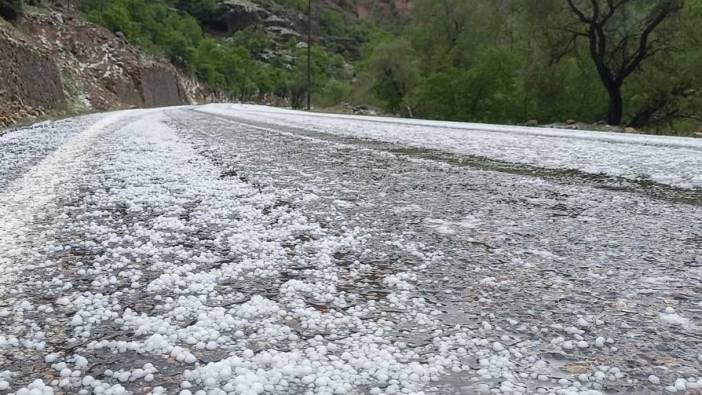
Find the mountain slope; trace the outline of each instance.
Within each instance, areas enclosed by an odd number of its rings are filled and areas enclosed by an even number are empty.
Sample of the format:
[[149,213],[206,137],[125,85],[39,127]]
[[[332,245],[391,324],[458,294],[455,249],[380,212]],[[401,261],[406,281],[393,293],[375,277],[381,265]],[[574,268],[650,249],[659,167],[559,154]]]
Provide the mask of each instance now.
[[[35,7],[27,6],[5,16],[11,23],[0,18],[0,78],[9,82],[0,92],[0,126],[51,112],[80,112],[119,108],[180,104],[209,100],[215,91],[242,101],[253,101],[296,106],[303,101],[306,91],[304,72],[306,63],[307,1],[303,0],[173,0],[133,1],[82,0],[72,3],[54,2]],[[315,103],[336,105],[347,94],[349,81],[354,77],[353,61],[361,57],[361,49],[376,27],[372,18],[397,16],[409,12],[409,0],[321,0],[313,2],[313,63]],[[16,1],[0,0],[4,4],[23,4]]]
[[78,13],[72,12],[65,13],[47,9],[28,9],[23,17],[12,25],[0,19],[0,79],[5,83],[0,92],[0,125],[8,125],[24,119],[57,112],[80,112],[120,108],[161,106],[190,103],[203,100],[208,93],[195,82],[185,77],[173,65],[162,59],[145,54],[105,28],[88,22]]

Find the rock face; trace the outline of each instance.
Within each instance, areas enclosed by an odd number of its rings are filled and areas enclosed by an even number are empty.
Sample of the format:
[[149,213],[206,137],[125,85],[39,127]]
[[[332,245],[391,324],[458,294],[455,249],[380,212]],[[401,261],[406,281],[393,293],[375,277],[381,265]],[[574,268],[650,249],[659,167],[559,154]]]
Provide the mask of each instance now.
[[[129,44],[123,33],[114,34],[108,30],[88,22],[78,13],[66,11],[67,7],[58,7],[62,2],[40,2],[46,7],[53,3],[57,8],[28,9],[27,14],[11,24],[0,18],[0,121],[0,127],[49,112],[78,112],[92,109],[96,110],[175,105],[226,99],[211,92],[195,81],[184,77],[176,68],[167,61],[147,56]],[[218,12],[201,22],[208,33],[225,38],[237,31],[252,28],[265,32],[283,48],[290,41],[301,41],[306,33],[307,19],[304,10],[273,0],[218,0]],[[373,16],[408,15],[412,0],[313,0],[314,10],[318,15],[325,10],[332,9],[342,13],[347,21]],[[313,40],[331,40],[343,53],[353,57],[361,56],[359,42],[341,37],[321,37],[316,25]]]
[[101,27],[87,22],[79,14],[48,13],[44,12],[26,16],[14,26],[0,20],[0,82],[0,126],[6,125],[47,112],[98,110],[123,108],[164,106],[186,104],[206,100],[209,94],[202,86],[182,76],[174,66],[163,60],[151,58],[129,45],[126,40]]
[[216,35],[228,36],[235,32],[260,23],[270,15],[269,11],[259,5],[248,0],[224,0],[219,2],[216,15],[204,20],[203,24],[208,33]]
[[275,6],[271,3],[264,1],[236,0],[221,0],[218,5],[217,13],[201,21],[206,31],[212,35],[226,37],[238,31],[254,26],[258,27],[267,32],[273,37],[277,38],[282,42],[292,39],[300,38],[298,31],[300,27],[300,17],[299,13]]
[[2,84],[0,88],[0,124],[9,124],[17,121],[24,117],[36,114],[39,108],[51,108],[62,109],[66,107],[66,100],[58,67],[50,60],[44,57],[41,53],[25,43],[14,38],[5,31],[0,29],[0,80]]
[[144,68],[142,82],[143,105],[147,107],[170,106],[184,104],[189,102],[186,92],[176,73],[170,68],[163,65],[155,65]]
[[[300,9],[290,6],[281,6],[280,2],[269,0],[217,0],[217,13],[200,21],[206,31],[214,36],[227,37],[238,31],[253,27],[266,32],[277,41],[285,43],[292,39],[301,39],[306,33],[307,21],[305,5]],[[411,8],[411,0],[312,0],[313,12],[317,15],[325,10],[335,10],[353,17],[362,19],[377,16],[383,17],[392,15],[401,16],[407,16]]]

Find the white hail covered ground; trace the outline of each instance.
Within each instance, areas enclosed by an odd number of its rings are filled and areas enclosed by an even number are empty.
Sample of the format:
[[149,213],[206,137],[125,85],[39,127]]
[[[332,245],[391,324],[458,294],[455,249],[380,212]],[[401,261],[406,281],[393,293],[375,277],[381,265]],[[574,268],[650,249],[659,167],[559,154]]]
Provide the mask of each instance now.
[[[539,355],[534,355],[531,342],[508,336],[494,337],[494,326],[486,321],[444,334],[436,306],[412,292],[418,271],[433,264],[439,256],[422,254],[404,240],[397,244],[422,258],[422,265],[381,279],[389,294],[382,300],[357,300],[339,286],[342,279],[357,278],[374,271],[372,266],[358,261],[342,268],[333,261],[335,252],[363,249],[374,230],[350,228],[341,233],[331,232],[295,208],[275,206],[277,202],[309,199],[289,191],[258,187],[235,177],[222,177],[222,169],[199,154],[190,141],[170,125],[164,110],[116,112],[20,130],[0,137],[0,143],[24,148],[0,157],[0,323],[0,361],[34,361],[45,369],[33,371],[31,384],[15,384],[23,373],[21,364],[0,365],[0,393],[23,395],[66,393],[91,394],[172,393],[173,379],[180,395],[205,394],[315,393],[320,394],[368,393],[381,394],[438,392],[434,384],[444,376],[473,371],[475,384],[464,391],[519,393],[598,394],[608,380],[622,379],[622,367],[603,365],[567,378],[556,377]],[[645,177],[680,187],[702,187],[702,157],[702,143],[693,140],[599,134],[496,128],[487,132],[483,126],[390,120],[371,123],[355,117],[313,116],[259,107],[218,105],[203,110],[356,136],[383,139],[533,165],[608,173],[625,177]],[[580,328],[591,324],[583,320],[566,329],[570,337],[555,338],[552,345],[565,349],[616,349],[616,340],[602,336],[586,337]],[[432,338],[420,354],[414,346],[389,340],[398,323],[414,323]],[[670,391],[702,389],[702,378],[692,377],[665,384]],[[262,286],[278,281],[292,270],[305,275],[283,280],[273,300]],[[674,325],[689,326],[690,322],[672,310],[661,313],[660,319]],[[381,303],[396,311],[391,319],[378,308]],[[36,164],[31,153],[47,152]],[[661,383],[653,374],[648,379],[653,386]],[[205,228],[213,238],[199,234]],[[493,278],[483,285],[496,286]]]
[[569,130],[404,119],[330,114],[308,113],[264,106],[215,104],[202,107],[201,111],[225,115],[234,115],[238,118],[288,127],[295,127],[328,133],[402,143],[413,146],[481,157],[508,162],[552,169],[572,169],[594,174],[603,174],[637,180],[651,181],[683,188],[702,188],[702,139]]

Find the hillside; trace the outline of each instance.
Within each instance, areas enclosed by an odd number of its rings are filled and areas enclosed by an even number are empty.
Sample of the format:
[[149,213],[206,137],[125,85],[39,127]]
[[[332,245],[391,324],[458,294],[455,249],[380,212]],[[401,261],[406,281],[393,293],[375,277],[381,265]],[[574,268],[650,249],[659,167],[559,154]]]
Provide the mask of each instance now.
[[[564,125],[613,130],[691,135],[702,134],[702,77],[698,71],[702,60],[697,28],[702,21],[702,2],[678,0],[644,3],[627,0],[616,3],[574,1],[575,11],[562,0],[521,0],[497,2],[486,0],[313,0],[312,5],[312,106],[333,111],[370,108],[399,116],[458,121],[536,125]],[[180,100],[151,100],[148,77],[155,64],[169,75],[158,80],[174,93],[196,81],[218,99],[301,108],[307,95],[307,0],[25,0],[24,13],[13,8],[23,0],[0,0],[0,13],[13,24],[4,24],[7,37],[32,37],[22,41],[38,51],[53,54],[60,75],[68,75],[61,89],[72,104],[88,102],[90,108],[112,108],[116,106],[144,106],[196,100],[211,94],[170,94]],[[113,73],[94,70],[95,82],[85,83],[83,64],[117,67],[119,82],[101,82],[101,76],[112,77]],[[605,27],[593,46],[588,43],[587,22],[601,17]],[[608,13],[578,18],[599,3]],[[72,42],[84,43],[90,56],[72,51]],[[4,102],[33,103],[29,100],[12,99],[12,89],[6,89]],[[81,38],[79,32],[86,29],[100,31]],[[60,107],[69,107],[59,98],[49,101]],[[9,71],[18,62],[5,59]],[[99,39],[117,43],[107,47]],[[24,81],[28,77],[14,76],[15,81]]]
[[209,92],[197,82],[186,76],[164,58],[146,54],[103,27],[87,22],[80,13],[44,8],[26,8],[24,16],[12,24],[0,19],[0,80],[4,81],[0,92],[0,125],[9,125],[28,118],[39,117],[48,113],[79,113],[89,111],[136,107],[151,107],[192,103],[206,100]]
[[[71,113],[133,107],[148,107],[201,102],[215,99],[272,100],[283,104],[301,100],[304,93],[297,60],[304,50],[303,40],[306,30],[306,15],[303,2],[263,0],[241,0],[166,2],[81,1],[69,8],[69,2],[26,4],[15,14],[8,12],[9,0],[3,0],[3,16],[0,20],[0,78],[5,83],[0,92],[0,127],[47,114]],[[347,25],[359,25],[361,18],[371,18],[371,12],[395,13],[395,5],[383,2],[351,2],[330,0],[316,5],[315,17],[325,21],[314,26],[315,45],[315,71],[320,75],[339,75],[351,69],[349,61],[360,56],[360,50],[365,40],[364,33],[350,34]]]

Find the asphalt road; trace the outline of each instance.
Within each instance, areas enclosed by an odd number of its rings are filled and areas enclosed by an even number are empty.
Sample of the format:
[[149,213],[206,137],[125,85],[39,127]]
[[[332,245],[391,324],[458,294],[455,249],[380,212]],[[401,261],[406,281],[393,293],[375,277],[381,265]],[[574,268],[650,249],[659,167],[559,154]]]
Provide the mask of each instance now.
[[[697,185],[702,157],[701,143],[692,139],[619,137],[594,133],[514,130],[483,127],[289,113],[261,108],[212,106],[130,111],[87,116],[14,130],[0,136],[0,394],[147,393],[215,394],[300,393],[425,393],[429,394],[518,393],[700,393],[702,386],[702,191]],[[576,148],[542,164],[551,143],[554,150]]]

